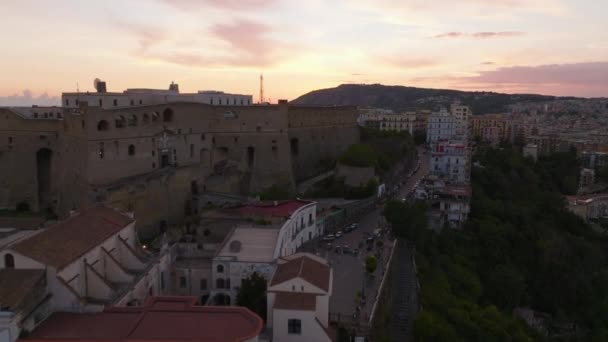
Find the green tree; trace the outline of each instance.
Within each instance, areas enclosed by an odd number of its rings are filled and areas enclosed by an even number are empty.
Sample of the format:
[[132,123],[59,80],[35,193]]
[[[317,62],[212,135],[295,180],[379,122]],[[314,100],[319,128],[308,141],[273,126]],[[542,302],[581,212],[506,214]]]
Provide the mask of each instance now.
[[377,259],[373,256],[367,256],[366,260],[365,261],[365,266],[366,270],[369,274],[373,274],[377,268]]
[[267,283],[265,278],[256,272],[254,272],[251,276],[243,280],[237,295],[236,301],[238,306],[242,306],[247,308],[259,315],[266,322],[267,301],[266,297]]
[[349,166],[360,167],[376,167],[378,164],[378,155],[371,146],[367,144],[360,143],[358,144],[354,144],[349,146],[347,150],[341,155],[339,159],[341,163]]

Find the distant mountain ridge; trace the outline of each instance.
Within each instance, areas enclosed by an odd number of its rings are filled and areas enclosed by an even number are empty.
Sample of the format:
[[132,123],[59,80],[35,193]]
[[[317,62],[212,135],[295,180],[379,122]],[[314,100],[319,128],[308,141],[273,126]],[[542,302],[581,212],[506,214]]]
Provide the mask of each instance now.
[[455,100],[459,100],[464,104],[471,106],[475,114],[497,113],[506,111],[508,105],[524,102],[541,102],[559,99],[579,99],[575,97],[560,97],[530,94],[504,94],[492,92],[474,92],[443,89],[434,89],[399,86],[387,86],[379,84],[366,85],[358,84],[344,84],[337,87],[312,91],[295,99],[290,103],[302,105],[345,105],[368,106],[395,110],[400,111],[420,109],[434,109],[440,106],[448,106]]

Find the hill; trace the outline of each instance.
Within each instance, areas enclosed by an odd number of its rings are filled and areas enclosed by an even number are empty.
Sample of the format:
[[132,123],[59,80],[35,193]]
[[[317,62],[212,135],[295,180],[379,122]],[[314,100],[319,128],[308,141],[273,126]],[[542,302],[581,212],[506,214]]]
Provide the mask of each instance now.
[[421,109],[433,109],[438,106],[447,106],[455,100],[459,100],[464,104],[471,106],[475,114],[494,113],[505,111],[508,105],[524,102],[536,102],[551,101],[557,99],[575,99],[573,98],[559,98],[551,96],[528,94],[505,94],[490,92],[471,92],[442,89],[433,89],[399,86],[388,86],[377,84],[370,85],[356,84],[344,84],[337,87],[312,91],[292,101],[293,104],[306,105],[348,105],[367,106],[390,109],[398,111]]

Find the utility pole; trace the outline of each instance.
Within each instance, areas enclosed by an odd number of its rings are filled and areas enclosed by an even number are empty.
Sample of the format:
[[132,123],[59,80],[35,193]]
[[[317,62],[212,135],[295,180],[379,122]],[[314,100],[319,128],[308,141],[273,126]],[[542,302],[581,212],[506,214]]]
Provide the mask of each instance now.
[[262,73],[260,76],[260,104],[263,104],[264,102],[264,78]]

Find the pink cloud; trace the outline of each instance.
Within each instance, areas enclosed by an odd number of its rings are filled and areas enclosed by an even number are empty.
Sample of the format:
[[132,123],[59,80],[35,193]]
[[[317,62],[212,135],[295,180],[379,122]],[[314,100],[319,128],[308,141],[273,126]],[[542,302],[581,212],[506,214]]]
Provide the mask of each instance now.
[[591,62],[587,63],[579,63],[548,65],[504,67],[493,70],[480,71],[474,76],[456,77],[452,76],[419,78],[411,80],[416,83],[436,84],[440,83],[444,86],[460,89],[491,90],[500,90],[509,92],[528,93],[539,93],[552,95],[567,96],[608,97],[608,62]]
[[525,32],[511,31],[505,31],[501,32],[474,32],[470,33],[460,32],[451,32],[439,34],[432,37],[438,39],[449,38],[472,38],[481,39],[498,38],[513,37],[522,36],[526,34]]
[[163,0],[163,2],[183,10],[189,10],[198,9],[206,5],[222,9],[233,10],[250,10],[258,8],[263,8],[270,7],[279,1],[277,0]]

